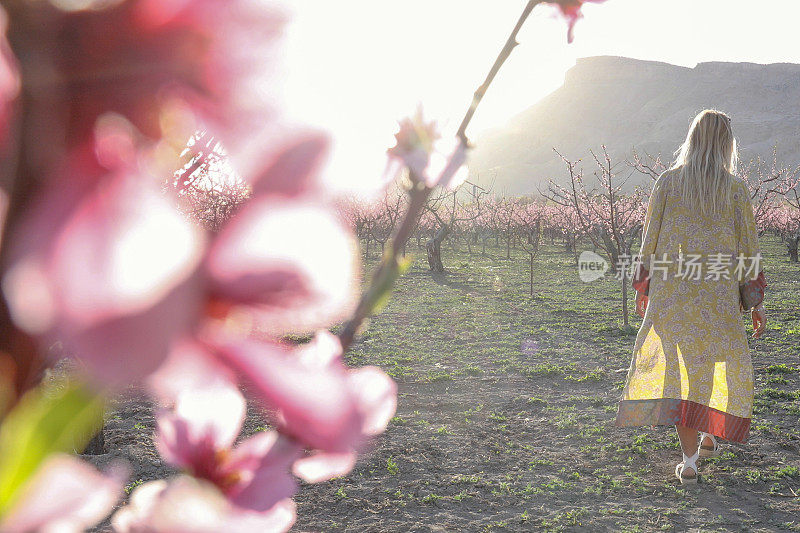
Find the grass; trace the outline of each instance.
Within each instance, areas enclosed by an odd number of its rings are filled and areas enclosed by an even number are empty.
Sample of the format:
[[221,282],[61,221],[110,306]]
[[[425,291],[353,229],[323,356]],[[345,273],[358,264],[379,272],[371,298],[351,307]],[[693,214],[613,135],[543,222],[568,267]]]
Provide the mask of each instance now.
[[144,483],[143,479],[136,479],[138,480],[132,482],[128,484],[124,487],[124,490],[126,494],[130,494],[135,488],[143,484]]
[[[672,471],[680,456],[673,428],[615,428],[613,422],[640,320],[631,310],[629,327],[622,326],[620,282],[610,279],[580,283],[573,261],[558,242],[546,245],[534,264],[535,295],[529,296],[527,256],[517,249],[505,260],[505,249],[489,246],[487,255],[444,247],[443,258],[448,271],[443,277],[429,274],[423,250],[408,246],[417,256],[382,313],[373,318],[345,359],[355,365],[378,365],[393,376],[399,387],[398,411],[386,431],[351,474],[337,481],[337,490],[321,485],[304,486],[299,498],[298,530],[339,530],[334,524],[359,524],[357,530],[406,531],[435,525],[461,531],[637,531],[750,530],[760,523],[767,530],[798,523],[800,501],[791,491],[800,492],[800,435],[796,426],[800,410],[800,290],[800,266],[788,263],[781,243],[768,234],[761,240],[769,286],[765,303],[770,329],[762,339],[749,339],[755,372],[755,408],[749,445],[725,445],[722,456],[701,463],[711,504],[703,504],[696,493],[675,483]],[[718,523],[719,510],[734,506],[747,512],[725,514],[725,524]],[[379,257],[374,253],[365,263],[370,269]],[[307,514],[303,506],[326,511]]]

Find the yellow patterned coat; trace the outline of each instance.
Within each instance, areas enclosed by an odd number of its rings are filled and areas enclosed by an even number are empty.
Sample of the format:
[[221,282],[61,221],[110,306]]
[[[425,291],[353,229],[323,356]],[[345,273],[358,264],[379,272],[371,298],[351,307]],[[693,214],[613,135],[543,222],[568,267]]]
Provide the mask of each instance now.
[[656,181],[648,204],[638,268],[633,280],[635,288],[647,294],[647,307],[635,343],[633,355],[616,421],[619,426],[676,424],[707,432],[728,440],[741,442],[748,438],[753,399],[753,372],[741,309],[748,309],[761,301],[766,283],[761,269],[758,237],[750,195],[744,181],[731,176],[733,203],[718,217],[705,216],[688,208],[682,200],[674,171],[667,171]]

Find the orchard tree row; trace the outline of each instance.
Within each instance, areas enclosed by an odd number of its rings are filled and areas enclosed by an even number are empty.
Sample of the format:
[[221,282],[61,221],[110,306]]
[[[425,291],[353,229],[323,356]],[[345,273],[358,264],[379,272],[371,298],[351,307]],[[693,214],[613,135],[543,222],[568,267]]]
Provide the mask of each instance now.
[[[588,168],[557,153],[564,163],[568,179],[560,183],[552,179],[534,195],[510,197],[467,180],[455,190],[443,190],[429,197],[414,226],[410,240],[420,250],[425,249],[430,270],[435,273],[445,272],[441,251],[446,245],[456,252],[487,254],[487,245],[500,250],[505,259],[511,260],[513,250],[522,250],[527,254],[531,271],[530,292],[534,291],[533,273],[534,261],[541,243],[559,244],[577,265],[582,246],[590,247],[609,261],[610,271],[621,281],[623,322],[627,326],[627,291],[630,259],[641,236],[651,187],[625,187],[633,176],[649,175],[653,183],[668,168],[659,157],[635,154],[629,159],[614,163],[604,146],[600,153],[591,151]],[[750,191],[760,235],[771,232],[786,244],[789,261],[797,263],[800,240],[800,167],[781,166],[773,150],[772,160],[753,159],[738,170]],[[351,198],[340,202],[340,213],[361,241],[366,257],[375,252],[383,253],[397,223],[404,215],[406,190],[402,180],[378,199],[368,201]]]

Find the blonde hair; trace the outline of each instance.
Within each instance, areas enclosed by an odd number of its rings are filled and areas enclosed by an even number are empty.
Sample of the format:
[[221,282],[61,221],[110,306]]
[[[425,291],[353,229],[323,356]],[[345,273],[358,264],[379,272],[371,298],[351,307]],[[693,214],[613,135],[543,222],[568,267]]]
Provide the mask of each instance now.
[[683,200],[687,206],[704,215],[716,215],[722,213],[732,202],[732,175],[735,174],[738,161],[737,143],[731,127],[731,119],[727,114],[711,109],[706,109],[698,114],[693,121],[684,143],[675,153],[676,159],[670,170],[677,170],[677,185],[680,189]]

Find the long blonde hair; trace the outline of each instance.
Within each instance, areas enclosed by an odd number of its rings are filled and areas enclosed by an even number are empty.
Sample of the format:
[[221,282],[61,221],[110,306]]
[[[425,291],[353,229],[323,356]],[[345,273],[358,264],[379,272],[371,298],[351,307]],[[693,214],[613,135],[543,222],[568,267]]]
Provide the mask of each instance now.
[[731,176],[735,174],[738,161],[737,143],[731,127],[731,119],[727,114],[711,109],[706,109],[698,114],[693,121],[684,143],[675,153],[676,159],[670,170],[677,170],[678,184],[683,200],[687,206],[704,215],[716,215],[722,213],[732,202],[732,187]]

